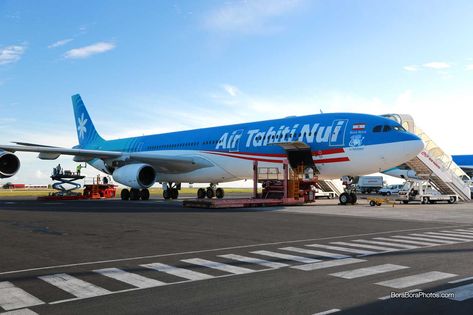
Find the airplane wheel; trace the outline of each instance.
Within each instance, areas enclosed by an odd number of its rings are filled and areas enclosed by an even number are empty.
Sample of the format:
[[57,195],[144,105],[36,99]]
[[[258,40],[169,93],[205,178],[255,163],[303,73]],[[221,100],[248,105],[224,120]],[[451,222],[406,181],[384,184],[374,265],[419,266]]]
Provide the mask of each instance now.
[[140,196],[141,200],[149,200],[150,194],[148,189],[142,189],[140,193]]
[[215,192],[212,188],[208,187],[210,188],[207,188],[206,192],[206,196],[210,199],[214,197],[215,196]]
[[140,198],[140,191],[137,189],[130,189],[130,200],[139,200]]
[[173,199],[177,199],[179,194],[179,192],[176,188],[172,188],[174,189],[171,189],[171,198]]
[[121,200],[129,200],[130,198],[130,192],[129,190],[125,188],[126,189],[122,189],[121,192],[120,197],[121,195]]
[[197,197],[198,199],[202,199],[206,197],[206,190],[203,188],[199,188],[197,192]]
[[163,197],[166,201],[167,200],[171,198],[170,189],[171,188],[167,188],[169,189],[163,190]]
[[224,196],[224,189],[222,188],[217,188],[216,191],[216,196],[218,199],[222,199]]
[[342,193],[339,197],[339,201],[341,205],[347,205],[345,204],[349,203],[349,198],[350,200],[349,194],[344,192],[345,193]]
[[350,196],[350,203],[354,205],[354,203],[355,205],[357,201],[357,197],[355,193],[350,193],[349,198]]

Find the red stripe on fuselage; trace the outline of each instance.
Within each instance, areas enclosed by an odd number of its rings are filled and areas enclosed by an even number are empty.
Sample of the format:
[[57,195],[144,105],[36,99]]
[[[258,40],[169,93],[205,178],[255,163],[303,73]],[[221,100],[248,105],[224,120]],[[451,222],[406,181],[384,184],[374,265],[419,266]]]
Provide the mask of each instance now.
[[322,150],[316,151],[312,151],[312,155],[314,156],[325,155],[341,153],[343,153],[345,152],[344,148],[335,148],[333,149]]
[[351,160],[347,157],[342,157],[338,158],[333,158],[313,160],[315,164],[330,163],[343,162],[347,162]]
[[[239,152],[230,152],[210,151],[203,151],[206,153],[212,153],[210,154],[219,153],[225,153],[237,155],[261,156],[270,157],[276,157],[283,158],[287,157],[287,154],[280,153],[280,154],[261,153]],[[341,153],[345,152],[344,148],[333,148],[335,149],[320,150],[311,152],[313,156],[326,155]]]
[[[234,155],[237,152],[228,153],[222,152],[218,152],[206,151],[206,153],[222,156],[235,158],[249,160],[265,162],[274,163],[281,163],[284,161],[281,159],[270,159],[260,158],[257,154],[253,154],[252,153],[253,157],[249,157]],[[345,162],[346,162],[351,160],[347,157],[340,157],[336,158],[318,159],[314,160],[315,165],[316,164],[328,163]],[[267,155],[261,154],[261,156],[269,156]],[[286,157],[286,154],[281,156]]]

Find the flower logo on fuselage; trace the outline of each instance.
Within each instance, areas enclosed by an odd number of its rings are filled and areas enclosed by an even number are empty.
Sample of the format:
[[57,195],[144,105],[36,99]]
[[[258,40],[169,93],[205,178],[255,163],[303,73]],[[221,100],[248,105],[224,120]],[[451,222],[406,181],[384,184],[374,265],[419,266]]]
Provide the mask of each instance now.
[[83,139],[85,134],[87,131],[86,124],[88,121],[88,119],[84,118],[84,114],[83,112],[81,116],[78,120],[78,126],[77,128],[79,135],[80,138]]
[[362,135],[358,134],[356,135],[352,135],[350,138],[349,146],[352,147],[358,147],[363,145],[363,143],[364,137]]

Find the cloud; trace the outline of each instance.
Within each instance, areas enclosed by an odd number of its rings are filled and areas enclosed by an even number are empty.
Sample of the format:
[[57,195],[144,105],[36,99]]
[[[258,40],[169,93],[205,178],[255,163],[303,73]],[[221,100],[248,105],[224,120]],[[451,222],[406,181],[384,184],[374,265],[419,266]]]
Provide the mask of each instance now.
[[52,44],[47,46],[49,48],[54,48],[59,47],[65,45],[70,42],[74,40],[71,38],[69,38],[67,39],[60,40]]
[[407,71],[414,72],[418,71],[419,69],[420,68],[416,65],[406,65],[408,66],[404,66],[403,69]]
[[452,66],[448,63],[444,62],[440,62],[436,61],[438,62],[431,62],[423,64],[423,67],[433,69],[446,69],[451,67]]
[[106,52],[111,50],[115,48],[117,46],[113,43],[111,42],[100,42],[87,46],[76,48],[70,50],[65,53],[65,58],[76,59],[80,59],[87,58],[93,55]]
[[254,0],[250,1],[237,1],[227,3],[220,7],[213,10],[205,17],[204,26],[209,29],[219,31],[227,31],[247,33],[256,33],[263,32],[271,27],[267,25],[270,19],[282,16],[298,8],[305,1],[301,0]]
[[240,92],[238,88],[235,86],[227,84],[225,84],[222,86],[225,91],[231,96],[235,97]]
[[20,60],[26,49],[26,45],[12,45],[4,47],[0,47],[0,65],[2,65],[16,62]]
[[466,70],[471,71],[473,71],[473,64],[470,64],[466,66]]

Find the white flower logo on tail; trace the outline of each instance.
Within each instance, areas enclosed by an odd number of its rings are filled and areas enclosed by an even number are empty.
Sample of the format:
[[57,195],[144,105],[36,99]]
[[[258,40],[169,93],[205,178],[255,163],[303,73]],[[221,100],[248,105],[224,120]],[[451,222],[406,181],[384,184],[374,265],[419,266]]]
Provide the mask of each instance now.
[[85,126],[88,121],[88,119],[84,118],[84,114],[83,112],[81,116],[78,120],[78,125],[77,129],[79,133],[79,137],[82,139],[83,139],[85,134],[87,131],[87,130],[86,126]]

